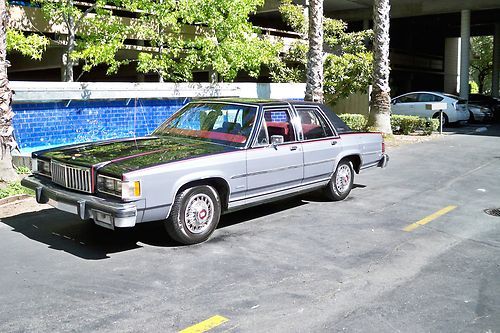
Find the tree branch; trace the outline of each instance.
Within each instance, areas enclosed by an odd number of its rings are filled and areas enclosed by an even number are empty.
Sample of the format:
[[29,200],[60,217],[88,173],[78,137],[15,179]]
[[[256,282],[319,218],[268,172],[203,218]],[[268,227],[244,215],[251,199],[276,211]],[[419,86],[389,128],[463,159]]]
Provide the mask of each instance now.
[[95,3],[84,11],[80,16],[75,25],[75,32],[76,32],[82,23],[86,15],[87,15],[93,10],[97,8],[97,2]]

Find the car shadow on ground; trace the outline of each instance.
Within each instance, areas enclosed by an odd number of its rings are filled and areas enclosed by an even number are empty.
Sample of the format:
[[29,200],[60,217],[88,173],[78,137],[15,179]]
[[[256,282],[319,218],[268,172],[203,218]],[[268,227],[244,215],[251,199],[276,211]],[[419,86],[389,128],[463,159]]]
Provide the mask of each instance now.
[[[59,250],[87,260],[99,260],[109,258],[110,254],[137,249],[145,245],[168,248],[182,246],[170,239],[167,234],[161,221],[139,224],[133,228],[126,228],[114,230],[110,230],[97,226],[91,222],[81,220],[74,215],[51,208],[40,211],[25,213],[9,217],[1,218],[0,222],[11,227],[12,231],[20,233],[31,239],[47,245],[50,249]],[[324,202],[328,201],[320,190],[298,196],[237,211],[222,215],[217,229],[221,229],[246,222],[305,205],[311,202]],[[354,188],[364,188],[364,185],[355,184]]]

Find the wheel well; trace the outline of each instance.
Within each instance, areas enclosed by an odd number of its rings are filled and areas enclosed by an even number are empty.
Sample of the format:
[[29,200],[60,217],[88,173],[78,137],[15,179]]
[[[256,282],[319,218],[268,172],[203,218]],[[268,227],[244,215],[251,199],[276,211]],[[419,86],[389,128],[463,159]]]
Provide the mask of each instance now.
[[215,188],[218,193],[221,200],[221,207],[223,211],[228,208],[229,192],[229,186],[227,182],[222,178],[214,177],[215,178],[210,178],[191,181],[185,184],[180,187],[176,194],[177,195],[186,189],[191,187],[205,185],[209,185]]
[[343,160],[347,160],[351,162],[354,170],[357,174],[360,172],[361,163],[361,159],[359,155],[352,155],[344,157],[343,157],[341,161]]
[[[439,112],[436,112],[432,117],[433,119],[437,119],[435,118],[439,119],[440,115]],[[446,113],[447,112],[443,112],[443,117],[448,117]]]

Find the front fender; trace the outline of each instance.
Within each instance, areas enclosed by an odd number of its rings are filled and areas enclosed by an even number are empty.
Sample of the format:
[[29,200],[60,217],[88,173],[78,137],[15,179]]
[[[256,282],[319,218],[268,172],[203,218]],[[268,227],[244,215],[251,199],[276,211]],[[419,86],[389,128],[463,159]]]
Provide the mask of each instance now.
[[[230,194],[231,189],[229,184],[221,172],[216,170],[209,170],[201,172],[191,173],[180,178],[176,180],[172,188],[173,189],[170,202],[173,204],[177,195],[182,187],[187,184],[200,181],[214,179],[219,179],[223,180],[226,184],[227,188],[229,192],[228,195]],[[169,209],[168,207],[167,217],[169,216],[172,205],[170,205]]]

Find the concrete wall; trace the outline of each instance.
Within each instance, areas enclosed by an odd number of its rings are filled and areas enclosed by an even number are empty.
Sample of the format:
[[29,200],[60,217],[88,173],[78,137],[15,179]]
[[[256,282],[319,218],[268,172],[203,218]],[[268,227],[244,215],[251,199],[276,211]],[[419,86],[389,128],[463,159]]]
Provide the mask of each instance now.
[[18,81],[11,81],[11,88],[15,91],[14,102],[36,102],[70,100],[89,100],[143,98],[189,98],[212,97],[231,97],[277,99],[304,99],[305,84],[301,83],[284,84],[280,83],[154,83],[119,83],[105,82],[91,83],[87,82],[83,83]]

